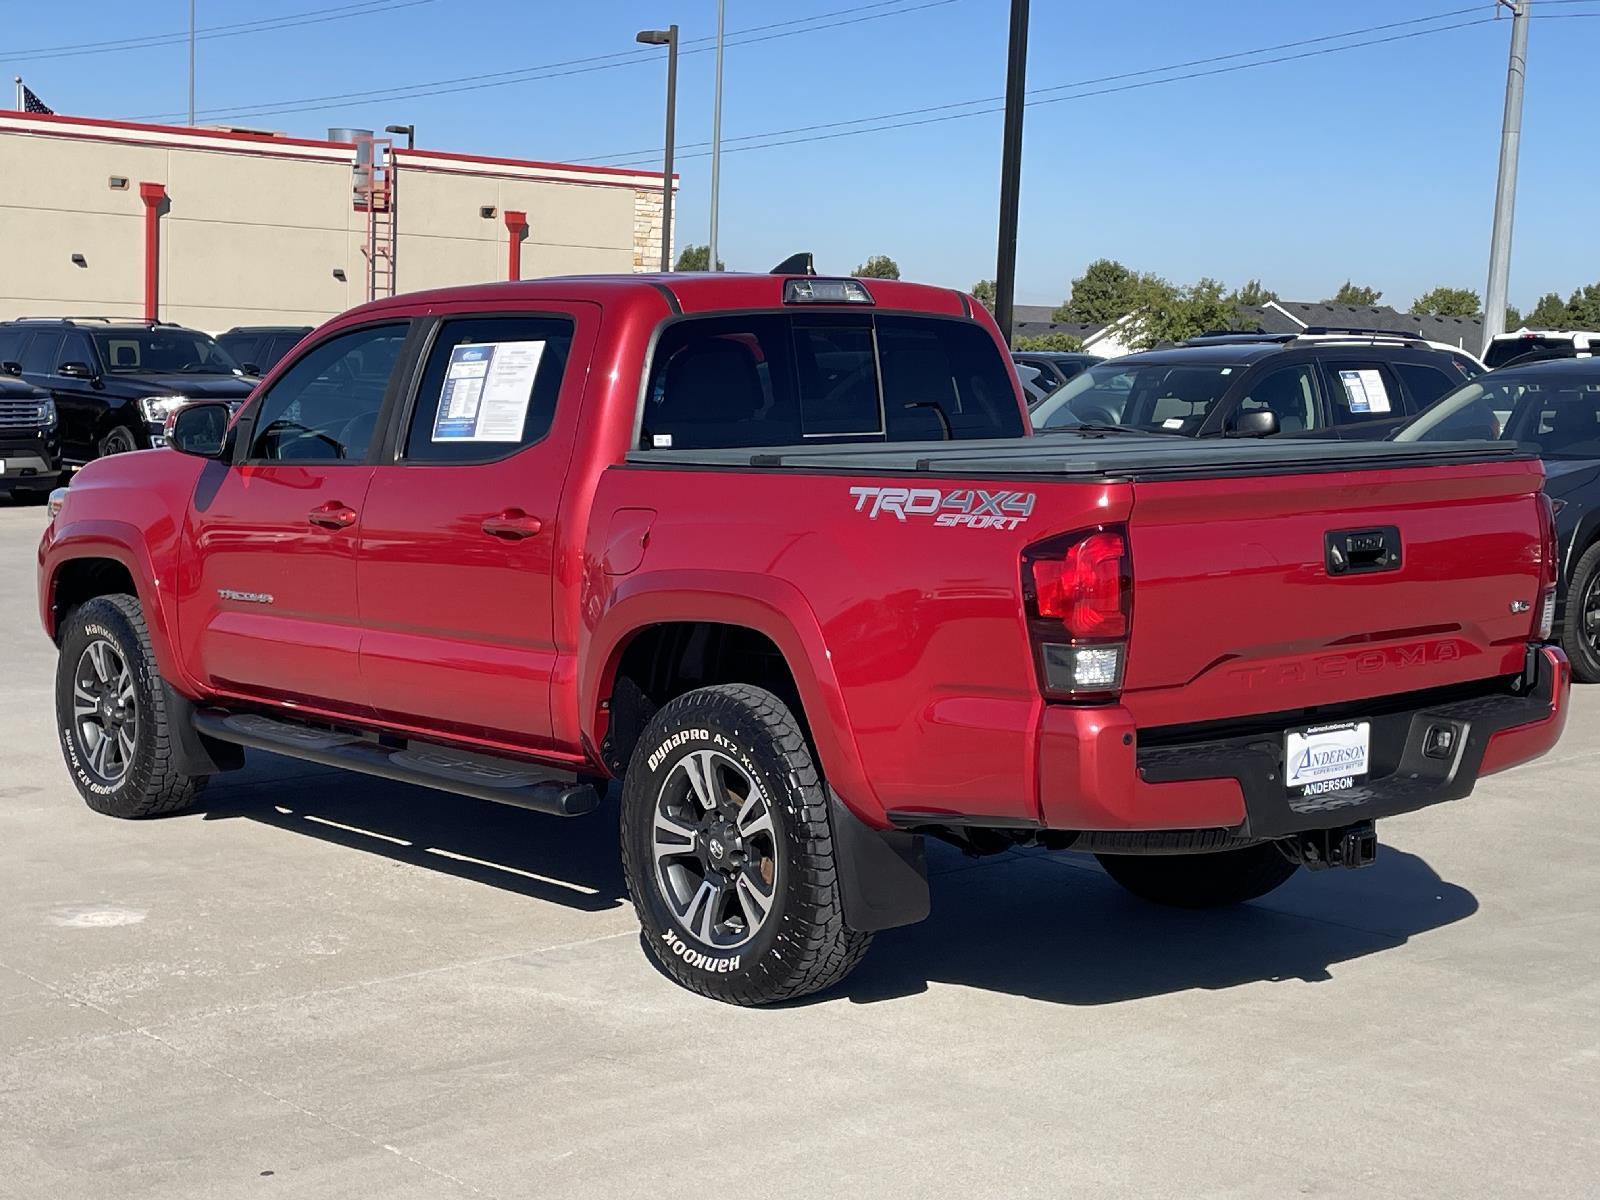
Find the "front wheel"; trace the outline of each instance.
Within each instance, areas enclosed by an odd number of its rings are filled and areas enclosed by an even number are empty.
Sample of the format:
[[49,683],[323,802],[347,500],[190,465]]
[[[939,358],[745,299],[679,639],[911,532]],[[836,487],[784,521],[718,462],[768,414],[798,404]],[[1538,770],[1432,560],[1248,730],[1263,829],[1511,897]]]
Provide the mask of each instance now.
[[134,451],[137,447],[132,431],[125,427],[120,426],[113,429],[102,438],[98,446],[98,456],[102,457]]
[[1110,877],[1133,894],[1148,901],[1174,907],[1205,908],[1225,906],[1259,898],[1285,883],[1299,868],[1269,842],[1230,850],[1198,854],[1096,855],[1100,863]]
[[57,725],[64,757],[77,789],[92,810],[120,818],[141,818],[176,812],[190,805],[204,784],[205,778],[185,775],[175,769],[164,687],[156,667],[140,604],[132,595],[116,594],[94,598],[66,617],[61,634],[56,686]]
[[1560,639],[1562,647],[1570,661],[1574,677],[1584,683],[1600,683],[1600,542],[1586,549],[1574,565],[1568,586]]
[[690,692],[669,702],[650,720],[633,754],[623,789],[621,831],[624,869],[649,956],[676,982],[711,999],[750,1006],[797,998],[836,984],[859,962],[870,944],[871,935],[850,930],[844,923],[825,787],[800,728],[785,704],[769,692],[748,685],[723,685]]

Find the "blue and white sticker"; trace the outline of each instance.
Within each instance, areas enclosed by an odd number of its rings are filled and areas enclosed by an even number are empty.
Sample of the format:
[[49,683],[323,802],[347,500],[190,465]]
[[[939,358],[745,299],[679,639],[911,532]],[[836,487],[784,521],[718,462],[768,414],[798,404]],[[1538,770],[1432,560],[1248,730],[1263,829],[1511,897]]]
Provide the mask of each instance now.
[[1287,787],[1307,789],[1308,793],[1332,790],[1339,786],[1349,786],[1369,772],[1370,722],[1361,721],[1325,725],[1287,732],[1285,744],[1285,783]]

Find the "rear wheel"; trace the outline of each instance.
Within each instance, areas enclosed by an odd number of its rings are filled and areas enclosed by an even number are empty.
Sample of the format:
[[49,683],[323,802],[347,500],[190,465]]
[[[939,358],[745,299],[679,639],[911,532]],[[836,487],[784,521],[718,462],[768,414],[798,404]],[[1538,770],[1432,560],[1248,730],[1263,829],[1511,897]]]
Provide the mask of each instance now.
[[1206,908],[1236,904],[1263,896],[1285,883],[1299,869],[1272,844],[1264,843],[1237,849],[1200,854],[1096,855],[1109,876],[1134,895],[1152,902],[1175,907]]
[[1568,586],[1561,633],[1561,644],[1571,663],[1573,674],[1579,680],[1586,683],[1600,682],[1600,542],[1587,548],[1574,566]]
[[156,668],[139,602],[128,594],[100,596],[75,609],[65,621],[60,642],[56,689],[57,728],[66,763],[79,792],[94,811],[122,818],[141,818],[176,812],[188,806],[202,788],[205,778],[180,774],[173,765],[173,743],[168,724],[164,687]]
[[670,701],[651,719],[634,751],[623,788],[621,829],[624,869],[649,955],[673,980],[705,996],[739,1005],[759,1005],[803,996],[837,983],[861,960],[872,938],[844,926],[825,787],[804,737],[788,708],[773,694],[744,684],[699,689]]

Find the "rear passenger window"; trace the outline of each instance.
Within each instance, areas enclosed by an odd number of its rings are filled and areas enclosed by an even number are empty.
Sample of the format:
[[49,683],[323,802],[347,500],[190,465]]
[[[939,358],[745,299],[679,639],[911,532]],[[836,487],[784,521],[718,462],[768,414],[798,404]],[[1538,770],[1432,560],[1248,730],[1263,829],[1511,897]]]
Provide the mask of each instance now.
[[1325,363],[1331,386],[1330,405],[1334,425],[1358,424],[1366,421],[1392,419],[1403,415],[1405,410],[1395,379],[1386,367],[1378,364],[1342,361]]
[[542,439],[551,427],[573,337],[573,322],[561,317],[499,317],[446,320],[441,326],[430,348],[403,447],[404,460],[425,463],[459,463],[486,462],[502,458]]
[[1394,363],[1394,369],[1407,387],[1417,411],[1427,407],[1460,384],[1461,380],[1454,380],[1441,369],[1420,364]]
[[1022,436],[1024,426],[1011,378],[996,344],[980,326],[966,321],[868,314],[775,314],[728,318],[698,318],[669,325],[661,334],[652,362],[641,425],[643,448],[723,448],[827,442],[932,440]]

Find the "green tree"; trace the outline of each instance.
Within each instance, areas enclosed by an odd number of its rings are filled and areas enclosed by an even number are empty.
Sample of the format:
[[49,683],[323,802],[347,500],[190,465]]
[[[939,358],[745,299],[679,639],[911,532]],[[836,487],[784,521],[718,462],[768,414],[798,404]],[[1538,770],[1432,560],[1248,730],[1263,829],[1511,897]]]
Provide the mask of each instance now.
[[1590,330],[1600,329],[1600,283],[1593,283],[1574,291],[1567,302],[1568,320],[1569,327]]
[[1478,293],[1469,289],[1439,286],[1417,298],[1411,305],[1410,313],[1448,317],[1471,317],[1481,312],[1482,306]]
[[[680,272],[709,270],[710,257],[709,244],[688,244],[680,251],[675,269]],[[719,257],[716,270],[720,271],[725,270],[725,265]]]
[[1524,319],[1519,309],[1512,305],[1507,305],[1505,311],[1505,319],[1504,326],[1506,330],[1513,331],[1521,327],[1524,323]]
[[1279,295],[1275,291],[1265,288],[1259,279],[1252,279],[1229,294],[1228,300],[1237,306],[1258,307],[1279,299]]
[[1557,293],[1551,292],[1542,296],[1525,318],[1525,324],[1531,329],[1557,329],[1566,327],[1570,320],[1570,315],[1566,304]]
[[1053,321],[1092,324],[1109,323],[1129,313],[1140,300],[1141,294],[1156,277],[1137,273],[1115,260],[1101,259],[1090,263],[1083,275],[1072,281],[1069,298],[1051,314]]
[[1134,349],[1146,349],[1213,331],[1237,328],[1242,319],[1238,307],[1216,279],[1203,278],[1192,286],[1175,288],[1161,280],[1154,281],[1160,286],[1148,286],[1141,291],[1136,327],[1129,340]]
[[1046,334],[1020,337],[1013,340],[1013,349],[1027,351],[1045,351],[1075,352],[1083,350],[1083,343],[1081,339],[1063,332],[1053,332]]
[[1325,303],[1368,306],[1377,304],[1381,298],[1383,293],[1377,289],[1353,284],[1348,278],[1334,295]]
[[976,282],[971,289],[971,296],[992,313],[995,307],[996,299],[996,281],[992,279],[983,279]]
[[852,274],[856,277],[898,280],[901,276],[900,268],[894,260],[884,255],[869,256],[866,262],[856,268]]

